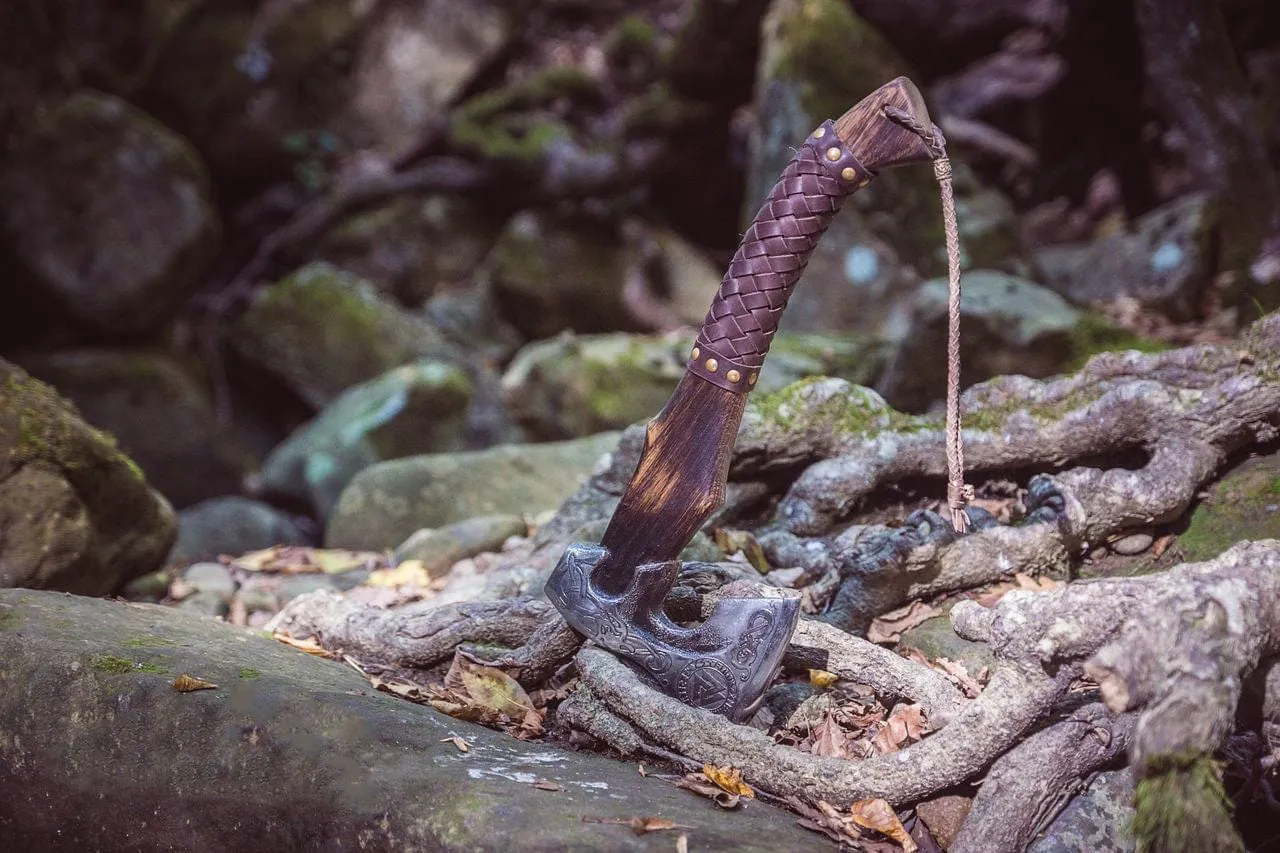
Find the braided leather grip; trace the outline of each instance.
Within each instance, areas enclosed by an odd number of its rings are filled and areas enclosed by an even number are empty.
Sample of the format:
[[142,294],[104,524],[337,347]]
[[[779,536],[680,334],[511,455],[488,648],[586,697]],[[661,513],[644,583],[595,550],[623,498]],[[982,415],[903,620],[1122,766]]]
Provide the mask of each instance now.
[[790,295],[801,276],[811,254],[848,195],[866,185],[874,175],[860,164],[840,139],[831,120],[814,131],[786,167],[737,249],[696,339],[688,367],[689,372],[730,391],[746,394],[754,386]]

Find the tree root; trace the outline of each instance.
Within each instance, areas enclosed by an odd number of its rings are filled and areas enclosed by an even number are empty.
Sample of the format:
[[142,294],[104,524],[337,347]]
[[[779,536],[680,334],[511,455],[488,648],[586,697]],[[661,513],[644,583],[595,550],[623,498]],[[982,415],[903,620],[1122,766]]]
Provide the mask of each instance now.
[[1033,735],[994,763],[971,806],[967,821],[949,849],[951,853],[1016,853],[1025,847],[1087,783],[1090,774],[1106,766],[1125,750],[1134,722],[1133,714],[1113,715],[1101,704],[1095,703],[1080,708],[1065,719]]
[[[690,707],[651,689],[633,671],[606,652],[587,646],[576,655],[580,674],[594,696],[642,735],[698,761],[739,766],[750,783],[771,794],[845,806],[871,796],[904,806],[970,780],[999,759],[988,782],[1001,806],[975,803],[967,838],[1000,838],[991,823],[1006,820],[1002,807],[1011,798],[1029,806],[1051,788],[1088,774],[1127,743],[1137,775],[1166,779],[1173,756],[1188,773],[1202,775],[1194,756],[1212,756],[1229,730],[1244,679],[1280,647],[1280,541],[1239,544],[1211,562],[1179,566],[1157,576],[1080,582],[1046,592],[1011,591],[989,610],[973,602],[958,603],[951,615],[958,634],[990,644],[998,662],[984,693],[959,707],[946,727],[897,753],[859,761],[820,757],[775,743],[765,734]],[[1019,738],[1056,709],[1086,671],[1095,677],[1112,718],[1091,705],[1013,749]],[[836,629],[807,621],[797,633],[798,645],[829,646],[851,656],[861,651],[857,643],[840,642]],[[1048,749],[1058,757],[1051,776],[1039,775],[1026,787],[1025,763]],[[857,680],[888,685],[897,680],[872,670],[886,663],[867,654]],[[1008,838],[1020,838],[1033,829],[1043,805],[1026,811],[1022,826],[1008,828]],[[793,648],[790,659],[805,666],[814,660],[812,648]]]

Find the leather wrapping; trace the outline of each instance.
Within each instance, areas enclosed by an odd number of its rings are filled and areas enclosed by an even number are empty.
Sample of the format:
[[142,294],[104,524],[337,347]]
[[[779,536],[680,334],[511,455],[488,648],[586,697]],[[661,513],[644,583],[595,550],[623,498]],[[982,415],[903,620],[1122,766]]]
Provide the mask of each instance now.
[[754,386],[787,302],[816,245],[850,194],[868,183],[874,175],[858,162],[836,134],[833,122],[827,121],[809,136],[782,173],[738,247],[699,332],[687,369],[701,378],[728,390],[745,394]]

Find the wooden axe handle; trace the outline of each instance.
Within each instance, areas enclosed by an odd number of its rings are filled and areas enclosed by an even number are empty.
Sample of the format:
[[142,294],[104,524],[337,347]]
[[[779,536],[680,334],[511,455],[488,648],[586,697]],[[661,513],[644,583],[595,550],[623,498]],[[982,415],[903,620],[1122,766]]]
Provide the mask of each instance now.
[[604,591],[617,593],[624,589],[636,566],[673,560],[722,501],[732,450],[748,393],[755,384],[783,310],[815,246],[849,195],[868,184],[881,169],[931,160],[931,154],[921,137],[886,117],[884,107],[895,107],[928,126],[930,122],[918,89],[907,78],[898,78],[872,93],[837,120],[824,122],[802,145],[763,204],[737,250],[693,346],[686,373],[661,413],[649,423],[640,461],[601,541],[609,554],[607,565],[599,566],[593,580]]

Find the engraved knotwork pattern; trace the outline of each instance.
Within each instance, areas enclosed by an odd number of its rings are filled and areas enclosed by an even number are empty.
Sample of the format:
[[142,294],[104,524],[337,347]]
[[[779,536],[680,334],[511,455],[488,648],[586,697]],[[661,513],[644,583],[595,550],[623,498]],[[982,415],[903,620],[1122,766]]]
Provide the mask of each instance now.
[[[733,651],[731,659],[734,666],[747,670],[755,661],[761,644],[770,633],[773,627],[774,617],[766,610],[759,610],[752,615],[747,630],[739,640]],[[748,673],[744,672],[741,677],[746,680]]]
[[[829,122],[821,140],[811,136],[792,159],[752,223],[730,265],[696,340],[703,358],[694,360],[690,368],[701,367],[707,355],[716,355],[749,369],[761,367],[788,300],[816,245],[849,194],[866,183],[870,175],[839,142]],[[707,377],[721,385],[725,371],[722,367]],[[841,178],[841,170],[851,165],[856,176],[851,180]],[[833,147],[839,149],[840,159],[832,162],[825,155]]]
[[737,697],[737,687],[727,666],[714,659],[706,659],[691,662],[680,673],[675,684],[676,696],[685,704],[715,713],[722,713],[732,706]]

